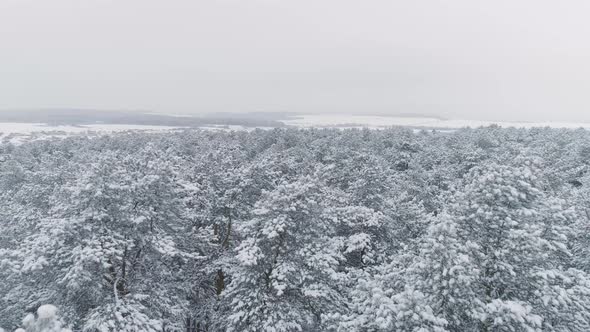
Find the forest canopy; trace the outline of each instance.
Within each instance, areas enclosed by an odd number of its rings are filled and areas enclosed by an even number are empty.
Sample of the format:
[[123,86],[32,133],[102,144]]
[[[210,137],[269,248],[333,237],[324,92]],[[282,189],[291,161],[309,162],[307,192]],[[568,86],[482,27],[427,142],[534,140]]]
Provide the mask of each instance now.
[[420,131],[398,128],[384,130],[284,129],[225,132],[191,130],[160,133],[130,132],[92,137],[80,135],[0,145],[0,325],[12,331],[20,325],[25,314],[33,322],[35,313],[59,310],[60,325],[83,331],[261,331],[278,332],[301,331],[590,331],[590,132],[584,130],[520,129],[491,127],[450,132]]

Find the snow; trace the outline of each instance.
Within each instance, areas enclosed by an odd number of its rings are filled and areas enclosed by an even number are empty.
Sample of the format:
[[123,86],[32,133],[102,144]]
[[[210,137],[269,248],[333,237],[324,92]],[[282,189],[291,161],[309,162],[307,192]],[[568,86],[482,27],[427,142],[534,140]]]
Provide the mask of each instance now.
[[42,123],[22,123],[0,122],[0,139],[7,140],[15,144],[22,143],[23,141],[30,140],[32,136],[41,135],[45,138],[52,136],[68,136],[66,135],[94,132],[103,132],[107,133],[131,130],[154,131],[181,129],[181,127],[160,126],[146,125],[110,124],[93,124],[76,126],[72,125],[59,125],[53,126]]
[[[226,323],[232,331],[264,331],[269,326],[305,323],[304,330],[328,330],[349,331],[409,331],[478,330],[480,319],[493,330],[540,330],[545,319],[561,331],[586,324],[590,316],[584,309],[590,306],[587,267],[588,240],[574,231],[587,228],[588,220],[569,207],[588,206],[587,192],[565,185],[545,193],[546,179],[568,179],[585,164],[584,154],[590,131],[520,132],[483,129],[446,135],[391,135],[384,131],[325,132],[293,130],[247,135],[231,135],[197,132],[134,135],[129,145],[127,135],[4,148],[2,172],[4,238],[9,240],[0,252],[4,281],[0,315],[11,314],[9,326],[15,326],[34,295],[54,304],[59,298],[65,321],[85,330],[110,331],[161,331],[166,318],[182,315],[190,304],[193,284],[204,297],[195,302],[194,318],[211,317],[212,326]],[[32,313],[25,323],[27,330],[50,332],[36,326],[53,326],[53,332],[61,325],[53,306],[41,306],[36,322]],[[397,156],[415,161],[407,172],[391,167]],[[473,149],[481,140],[499,137],[492,148]],[[76,308],[91,301],[95,309],[79,314]],[[202,292],[200,287],[215,288],[215,292]],[[316,323],[317,314],[330,318]],[[519,201],[517,205],[507,201],[506,196]],[[315,308],[300,305],[311,302]],[[191,290],[184,295],[179,288]]]
[[101,131],[116,131],[137,130],[145,130],[149,131],[168,130],[179,129],[183,127],[164,126],[150,125],[142,125],[120,124],[94,124],[90,125],[82,126],[90,129],[88,130]]
[[369,234],[363,233],[358,233],[350,236],[348,239],[347,247],[345,251],[346,253],[350,253],[358,250],[362,250],[367,248],[370,246],[371,242],[371,238]]
[[203,130],[222,131],[237,131],[252,130],[255,128],[248,128],[243,126],[237,125],[211,125],[209,126],[201,126],[198,128]]
[[56,307],[50,304],[44,304],[46,305],[42,305],[38,308],[37,313],[39,319],[51,319],[56,316],[57,311]]
[[333,114],[319,114],[317,115],[302,115],[289,120],[283,120],[282,122],[288,125],[300,127],[323,127],[340,126],[355,127],[359,126],[376,127],[399,126],[414,126],[436,122],[438,120],[434,118],[406,117],[369,116]]
[[247,127],[239,125],[211,125],[207,126],[201,126],[197,128],[202,130],[221,131],[246,131],[250,132],[255,130],[258,129],[267,130],[271,130],[275,127],[266,127],[262,126],[256,127]]
[[[76,134],[80,134],[92,132],[105,133],[119,132],[132,130],[135,131],[146,131],[151,132],[176,130],[189,128],[187,127],[176,127],[170,126],[148,125],[116,124],[99,124],[77,125],[48,125],[44,123],[22,123],[0,122],[0,139],[7,140],[15,144],[21,143],[28,140],[43,139],[50,137],[61,137]],[[252,131],[256,129],[273,129],[269,127],[246,127],[238,125],[213,125],[198,127],[198,129],[216,131]]]
[[52,126],[42,123],[18,123],[0,122],[0,132],[4,135],[15,133],[51,132],[57,132],[61,131],[71,133],[81,133],[91,131],[104,131],[109,132],[131,130],[161,130],[178,129],[178,127],[160,126],[116,124],[95,124],[75,126],[71,125],[60,125]]
[[335,114],[308,114],[294,117],[290,119],[281,121],[286,125],[304,128],[315,127],[328,127],[351,128],[360,127],[377,129],[395,126],[403,126],[425,128],[432,128],[453,129],[469,127],[473,128],[495,124],[504,127],[528,128],[539,127],[566,128],[573,129],[582,128],[586,128],[590,129],[590,123],[558,122],[520,122],[471,120],[455,119],[441,119],[430,117],[410,117],[388,116],[353,115]]
[[[442,132],[451,132],[455,129],[469,127],[473,128],[495,124],[504,127],[528,128],[539,127],[566,128],[572,129],[583,128],[590,129],[590,123],[550,122],[501,122],[457,119],[447,120],[430,117],[410,117],[386,116],[328,114],[310,114],[296,116],[281,121],[286,125],[301,128],[328,128],[333,127],[341,129],[360,128],[381,129],[396,126],[412,127],[415,132],[425,129],[438,129]],[[31,140],[42,139],[94,132],[107,133],[132,130],[145,131],[166,131],[183,129],[188,127],[180,127],[149,125],[112,124],[64,125],[48,125],[44,123],[22,123],[0,122],[0,139],[16,144]],[[202,130],[221,131],[252,131],[256,129],[269,130],[273,127],[247,127],[239,125],[205,125],[197,128]]]
[[35,320],[35,318],[33,314],[27,314],[23,320],[22,319],[22,324],[25,326],[32,326],[34,324]]

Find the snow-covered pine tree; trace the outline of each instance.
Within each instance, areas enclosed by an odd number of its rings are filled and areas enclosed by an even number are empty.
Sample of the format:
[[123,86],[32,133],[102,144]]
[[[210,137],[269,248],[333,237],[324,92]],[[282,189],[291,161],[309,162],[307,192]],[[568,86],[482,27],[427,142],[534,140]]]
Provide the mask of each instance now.
[[[143,151],[123,156],[107,153],[101,154],[70,182],[64,185],[51,196],[53,208],[35,224],[35,228],[11,254],[12,260],[18,261],[13,272],[30,281],[31,294],[37,293],[37,298],[59,304],[68,320],[82,323],[85,329],[111,328],[121,331],[128,330],[159,331],[163,317],[175,317],[185,306],[184,284],[180,277],[199,255],[186,246],[186,225],[182,218],[182,207],[175,184],[170,179],[174,173],[164,163],[149,161],[150,147]],[[9,296],[18,296],[12,291]]]
[[339,331],[457,331],[474,329],[474,322],[469,320],[469,313],[476,299],[470,287],[476,271],[468,256],[464,253],[469,243],[463,244],[457,236],[456,224],[451,216],[446,213],[441,213],[432,221],[417,250],[408,247],[405,251],[399,252],[389,263],[379,266],[360,278],[359,283],[351,293],[350,312],[344,315],[332,315]]
[[480,321],[479,329],[483,331],[502,330],[535,330],[576,331],[588,329],[588,310],[573,314],[581,308],[587,308],[589,303],[587,277],[580,271],[568,269],[568,264],[562,258],[569,256],[567,237],[569,235],[567,213],[539,189],[539,182],[534,173],[534,164],[528,163],[520,167],[503,166],[494,164],[476,167],[470,171],[464,191],[458,194],[451,210],[457,221],[457,229],[460,239],[472,242],[467,253],[476,266],[478,272],[470,286],[477,295],[477,302],[472,315]]
[[457,232],[457,225],[453,217],[444,212],[437,215],[431,223],[426,233],[420,241],[419,252],[412,262],[403,272],[407,284],[412,286],[403,291],[407,294],[401,298],[411,299],[415,294],[419,297],[412,299],[427,311],[417,313],[420,320],[425,320],[424,326],[433,326],[433,330],[438,329],[448,331],[473,331],[477,326],[470,317],[470,311],[476,303],[476,296],[471,285],[478,273],[477,268],[466,253],[470,248],[472,242],[459,239]]
[[333,196],[317,177],[305,176],[294,182],[280,184],[276,189],[264,193],[261,199],[256,205],[253,218],[240,226],[240,232],[244,239],[237,249],[238,266],[231,272],[231,282],[223,296],[227,304],[227,331],[272,331],[281,332],[322,330],[322,314],[341,305],[342,300],[335,288],[336,269],[341,259],[340,250],[340,241],[332,237],[336,220],[326,213],[335,200]]

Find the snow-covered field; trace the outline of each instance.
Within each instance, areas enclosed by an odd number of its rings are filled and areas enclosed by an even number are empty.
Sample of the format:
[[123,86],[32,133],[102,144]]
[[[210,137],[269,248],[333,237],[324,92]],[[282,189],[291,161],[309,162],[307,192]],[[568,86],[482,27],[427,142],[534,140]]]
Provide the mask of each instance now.
[[41,139],[45,137],[68,136],[66,135],[94,132],[104,132],[104,133],[125,131],[130,130],[153,131],[179,129],[179,127],[159,126],[135,125],[107,124],[96,124],[75,126],[69,125],[64,125],[52,126],[42,123],[16,123],[0,122],[0,139],[14,143],[19,143],[31,139],[36,139],[36,136],[42,136]]
[[197,128],[200,129],[204,130],[221,131],[247,131],[249,132],[258,129],[269,130],[274,128],[272,127],[248,127],[240,125],[212,125],[208,126],[201,126]]
[[[280,120],[286,125],[301,128],[315,127],[320,128],[363,128],[380,129],[395,126],[401,126],[410,127],[416,130],[425,129],[438,129],[442,131],[451,131],[455,129],[469,127],[473,128],[495,124],[504,127],[529,128],[538,127],[566,128],[573,129],[581,128],[590,129],[590,123],[556,122],[500,122],[475,120],[443,119],[428,117],[406,117],[332,114],[315,114],[294,116],[285,120]],[[78,125],[65,125],[53,126],[42,123],[16,123],[0,122],[0,139],[14,143],[22,142],[27,140],[94,132],[95,133],[106,133],[132,130],[147,131],[156,131],[180,129],[185,127],[142,125],[102,124]],[[222,131],[250,131],[256,128],[237,125],[211,125],[198,127],[203,130]],[[273,129],[269,127],[258,127],[262,129]]]
[[[126,131],[132,130],[137,131],[152,132],[184,129],[190,127],[182,127],[142,125],[104,124],[76,125],[49,125],[42,123],[18,123],[0,122],[0,140],[16,144],[32,140],[44,139],[52,137],[63,137],[74,134],[95,133],[108,133]],[[210,125],[198,127],[198,129],[216,131],[251,131],[257,129],[273,129],[270,127],[247,127],[239,125]]]
[[502,127],[530,128],[537,127],[570,128],[570,129],[583,128],[590,129],[590,123],[556,122],[503,122],[472,120],[451,120],[423,117],[405,117],[383,116],[372,116],[329,114],[320,114],[318,115],[303,115],[294,117],[291,119],[281,121],[287,125],[305,128],[312,127],[352,127],[383,128],[395,126],[403,126],[425,128],[430,128],[453,129],[468,127],[474,128],[496,124]]
[[160,126],[131,125],[109,124],[96,124],[75,126],[65,125],[52,126],[42,123],[0,123],[0,132],[3,135],[14,133],[26,134],[36,132],[52,132],[61,131],[71,133],[79,133],[93,131],[98,131],[111,132],[131,130],[163,130],[176,129],[176,127]]

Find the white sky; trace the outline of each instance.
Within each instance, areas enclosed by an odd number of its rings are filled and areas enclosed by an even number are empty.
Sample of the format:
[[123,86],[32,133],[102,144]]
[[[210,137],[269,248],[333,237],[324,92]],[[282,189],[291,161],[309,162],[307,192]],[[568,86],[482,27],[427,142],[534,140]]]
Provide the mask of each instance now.
[[161,112],[270,111],[382,113],[421,113],[451,117],[498,120],[590,120],[590,0],[541,0],[159,0],[0,0],[0,108],[46,108],[143,109]]

